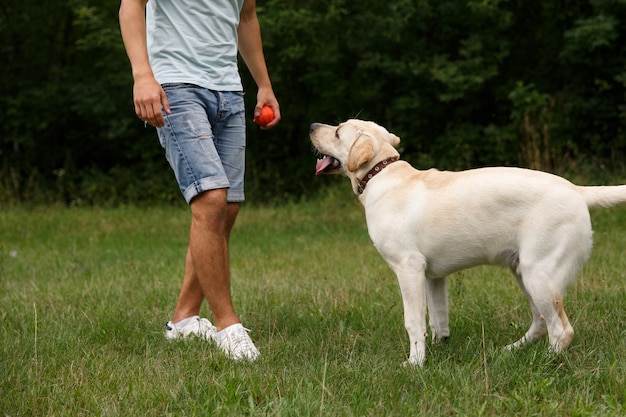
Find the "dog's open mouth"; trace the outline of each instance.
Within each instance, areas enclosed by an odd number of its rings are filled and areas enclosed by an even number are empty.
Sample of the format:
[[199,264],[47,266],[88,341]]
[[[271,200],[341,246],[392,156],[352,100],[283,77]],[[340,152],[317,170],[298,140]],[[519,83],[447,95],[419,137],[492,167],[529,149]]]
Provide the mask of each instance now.
[[340,168],[342,164],[338,160],[331,156],[323,155],[323,158],[317,160],[316,166],[316,170],[315,174],[318,175],[322,173]]

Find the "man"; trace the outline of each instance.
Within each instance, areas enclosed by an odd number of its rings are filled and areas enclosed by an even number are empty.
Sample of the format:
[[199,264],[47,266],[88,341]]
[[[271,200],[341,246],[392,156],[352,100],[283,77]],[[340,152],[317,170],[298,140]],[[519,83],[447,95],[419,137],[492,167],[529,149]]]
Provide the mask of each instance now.
[[[280,120],[279,105],[273,91],[263,53],[255,0],[121,0],[119,15],[122,38],[131,64],[134,83],[133,93],[136,114],[142,120],[156,127],[158,136],[184,196],[190,207],[192,220],[183,280],[177,304],[171,321],[167,323],[165,335],[169,340],[192,336],[213,341],[232,359],[256,360],[259,353],[234,310],[230,294],[229,237],[241,203],[244,199],[243,184],[245,160],[245,117],[242,86],[237,66],[237,51],[241,55],[258,87],[255,117],[265,104],[273,109],[275,117],[265,128],[274,127]],[[204,298],[208,302],[215,323],[198,316]]]

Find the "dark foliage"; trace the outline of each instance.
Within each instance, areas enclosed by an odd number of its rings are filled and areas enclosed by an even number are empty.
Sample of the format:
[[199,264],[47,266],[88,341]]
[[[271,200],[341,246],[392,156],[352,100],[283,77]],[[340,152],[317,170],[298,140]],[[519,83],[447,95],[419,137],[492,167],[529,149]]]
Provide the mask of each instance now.
[[[603,181],[624,171],[626,112],[626,3],[622,0],[567,1],[431,0],[297,0],[258,0],[258,11],[262,26],[266,58],[284,118],[278,128],[265,132],[249,122],[247,193],[252,202],[265,202],[308,195],[334,179],[313,177],[314,158],[308,139],[308,125],[314,121],[334,123],[356,116],[383,124],[402,138],[402,156],[419,167],[457,169],[496,164],[518,165],[564,173],[590,181]],[[0,7],[0,104],[3,110],[0,126],[0,200],[44,202],[60,201],[72,204],[111,204],[142,201],[148,203],[181,200],[153,130],[135,118],[131,100],[132,80],[118,29],[118,0],[2,0]],[[249,112],[257,91],[242,64]]]

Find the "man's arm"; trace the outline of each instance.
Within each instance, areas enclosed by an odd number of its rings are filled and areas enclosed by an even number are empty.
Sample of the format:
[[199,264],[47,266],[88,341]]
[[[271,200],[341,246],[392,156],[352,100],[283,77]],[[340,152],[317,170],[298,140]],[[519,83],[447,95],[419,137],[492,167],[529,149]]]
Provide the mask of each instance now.
[[280,108],[277,100],[274,94],[268,72],[265,59],[263,52],[260,27],[256,12],[256,0],[244,0],[243,8],[240,14],[240,23],[238,29],[239,44],[238,47],[241,55],[258,87],[257,102],[254,112],[255,116],[259,115],[264,105],[271,107],[274,112],[274,119],[264,128],[270,128],[276,125],[280,119]]
[[123,40],[131,65],[134,82],[133,97],[137,117],[159,128],[165,124],[161,110],[163,108],[168,114],[170,110],[168,101],[163,90],[155,78],[149,61],[147,49],[145,11],[147,0],[121,0],[119,15],[120,28]]

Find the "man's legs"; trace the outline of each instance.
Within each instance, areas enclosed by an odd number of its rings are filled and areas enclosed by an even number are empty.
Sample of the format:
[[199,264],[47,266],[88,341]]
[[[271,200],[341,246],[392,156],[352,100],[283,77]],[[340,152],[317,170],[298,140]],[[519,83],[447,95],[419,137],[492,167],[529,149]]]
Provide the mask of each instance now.
[[230,234],[239,210],[239,204],[226,202],[226,189],[218,189],[204,192],[193,199],[190,204],[192,216],[189,245],[186,257],[184,277],[172,322],[175,323],[191,316],[198,315],[203,300],[206,299],[212,312],[214,323],[218,331],[240,321],[233,308],[230,289],[230,272],[228,247]]
[[[166,125],[158,130],[159,139],[166,152],[166,156],[176,176],[179,187],[190,207],[192,217],[183,280],[172,322],[167,322],[165,335],[168,340],[193,336],[212,341],[230,357],[235,360],[243,359],[256,360],[260,354],[233,309],[230,288],[229,243],[230,234],[238,213],[239,203],[245,199],[243,185],[245,166],[245,114],[243,94],[238,92],[216,92],[186,84],[164,85],[172,112],[165,115]],[[205,298],[213,314],[214,326],[208,319],[200,318],[198,313]]]

